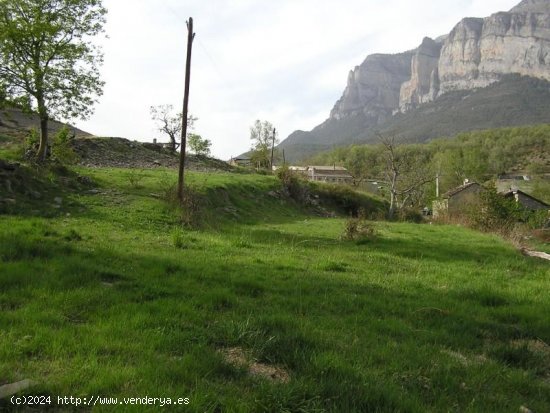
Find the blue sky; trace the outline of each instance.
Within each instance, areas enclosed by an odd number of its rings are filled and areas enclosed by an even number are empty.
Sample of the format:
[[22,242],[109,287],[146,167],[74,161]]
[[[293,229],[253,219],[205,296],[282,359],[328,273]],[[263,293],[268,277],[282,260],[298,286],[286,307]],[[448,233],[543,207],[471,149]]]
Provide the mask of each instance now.
[[448,33],[462,17],[485,17],[495,12],[511,9],[520,0],[338,0],[325,1],[321,0],[102,0],[109,11],[106,32],[108,38],[100,40],[105,54],[105,63],[101,70],[106,87],[93,116],[87,121],[75,122],[78,127],[100,136],[118,136],[141,141],[164,140],[148,114],[150,105],[171,104],[180,109],[183,96],[186,38],[186,21],[190,16],[194,18],[196,37],[193,46],[193,56],[190,110],[197,118],[195,132],[212,141],[212,153],[224,160],[246,151],[250,147],[249,128],[255,119],[270,120],[278,130],[281,141],[296,129],[309,130],[326,119],[335,102],[343,93],[349,71],[373,53],[396,53],[417,47],[425,36],[435,37]]

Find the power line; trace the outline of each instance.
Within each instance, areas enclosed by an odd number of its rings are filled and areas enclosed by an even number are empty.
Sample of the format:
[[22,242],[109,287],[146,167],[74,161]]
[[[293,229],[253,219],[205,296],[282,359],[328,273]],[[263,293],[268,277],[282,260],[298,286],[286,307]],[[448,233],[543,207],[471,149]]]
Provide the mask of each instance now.
[[[223,74],[215,60],[208,51],[206,47],[199,37],[196,41],[206,56],[214,72],[219,76],[222,81],[227,82],[227,80]],[[160,3],[178,22],[187,21],[181,14],[168,4]]]

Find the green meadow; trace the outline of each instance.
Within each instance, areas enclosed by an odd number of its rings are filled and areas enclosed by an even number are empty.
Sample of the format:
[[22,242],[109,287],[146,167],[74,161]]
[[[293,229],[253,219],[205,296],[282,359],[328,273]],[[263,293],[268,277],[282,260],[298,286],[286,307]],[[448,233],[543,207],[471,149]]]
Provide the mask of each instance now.
[[[550,412],[550,268],[547,262],[522,256],[514,247],[497,237],[454,226],[372,221],[376,236],[354,241],[342,239],[347,217],[325,218],[288,199],[273,195],[281,187],[276,177],[230,173],[190,173],[187,180],[200,203],[191,214],[196,227],[182,226],[182,213],[163,199],[177,179],[172,170],[81,169],[77,171],[95,180],[95,189],[69,189],[50,175],[48,192],[42,198],[0,215],[0,385],[30,379],[36,384],[19,395],[94,397],[154,397],[189,398],[189,404],[174,406],[50,406],[50,411],[313,412],[517,412],[523,407],[535,412]],[[5,399],[0,400],[0,411],[30,411]],[[253,365],[278,374],[253,374]],[[245,354],[245,361],[236,362],[226,354]]]

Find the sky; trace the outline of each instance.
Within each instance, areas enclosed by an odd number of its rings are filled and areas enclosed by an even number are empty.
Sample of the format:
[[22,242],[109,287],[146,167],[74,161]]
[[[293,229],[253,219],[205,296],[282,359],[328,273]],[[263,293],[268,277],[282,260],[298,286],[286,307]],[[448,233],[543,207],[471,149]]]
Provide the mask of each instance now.
[[195,36],[193,47],[189,111],[198,118],[193,131],[212,141],[212,155],[226,160],[250,149],[250,127],[256,119],[269,121],[277,128],[279,140],[283,140],[295,130],[310,130],[328,118],[331,109],[344,91],[349,71],[363,62],[367,55],[375,53],[396,53],[416,48],[426,35],[433,38],[448,33],[464,17],[486,17],[496,12],[510,10],[520,0],[319,0],[102,0],[108,11],[105,38],[95,40],[102,46],[105,61],[101,68],[102,78],[106,83],[94,113],[87,121],[74,122],[76,126],[98,136],[122,137],[137,141],[168,140],[158,130],[150,114],[151,105],[172,104],[180,113],[183,99],[187,37],[186,21],[193,16]]

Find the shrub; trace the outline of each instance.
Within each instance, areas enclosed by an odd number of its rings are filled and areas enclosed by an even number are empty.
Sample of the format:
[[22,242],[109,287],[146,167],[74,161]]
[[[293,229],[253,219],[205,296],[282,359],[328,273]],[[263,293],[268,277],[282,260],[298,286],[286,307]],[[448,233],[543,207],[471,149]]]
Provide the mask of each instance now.
[[[180,220],[183,225],[189,227],[194,228],[200,226],[203,217],[202,212],[203,208],[204,198],[193,186],[185,185],[183,193],[183,198],[180,204],[181,210]],[[177,193],[176,198],[177,200]]]
[[141,182],[145,176],[144,177],[143,171],[138,171],[134,169],[130,169],[128,173],[127,174],[127,178],[132,188],[137,189],[138,189],[142,187]]
[[403,208],[398,211],[397,218],[401,221],[407,222],[420,223],[424,221],[423,215],[417,210],[412,208]]
[[172,238],[173,244],[176,249],[186,249],[187,247],[185,244],[185,239],[184,234],[182,230],[178,228],[179,229],[175,229],[172,233]]
[[367,242],[376,239],[378,234],[373,224],[365,219],[365,211],[360,209],[359,217],[355,218],[351,218],[346,221],[343,233],[342,232],[341,238],[342,240],[355,241],[359,243]]
[[277,170],[276,175],[280,180],[285,190],[291,198],[297,201],[302,202],[306,201],[309,197],[309,191],[307,187],[299,176],[295,172],[291,170],[285,165]]
[[52,154],[54,158],[61,163],[67,165],[72,165],[78,162],[78,157],[74,151],[72,147],[71,141],[74,137],[69,128],[65,124],[54,136],[52,142]]
[[381,216],[381,212],[385,210],[386,208],[383,202],[367,195],[356,191],[347,186],[328,184],[317,184],[312,184],[312,192],[322,200],[333,205],[347,214],[356,217],[362,214],[366,218],[375,219]]
[[495,188],[479,193],[479,201],[471,206],[467,212],[467,215],[471,223],[471,226],[479,230],[489,232],[501,232],[513,228],[515,223],[519,221],[521,217],[521,207],[513,200],[504,198],[502,195],[498,194]]

